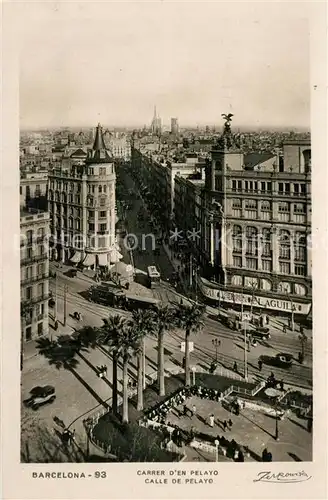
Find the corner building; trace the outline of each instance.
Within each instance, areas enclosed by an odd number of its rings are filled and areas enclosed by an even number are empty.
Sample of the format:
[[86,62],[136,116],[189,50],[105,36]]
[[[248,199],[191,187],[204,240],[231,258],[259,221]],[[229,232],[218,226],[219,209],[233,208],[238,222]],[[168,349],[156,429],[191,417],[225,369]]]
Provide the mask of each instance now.
[[51,216],[51,233],[54,237],[53,258],[64,261],[70,261],[75,264],[80,264],[87,268],[109,267],[119,261],[122,257],[118,250],[115,238],[115,226],[116,222],[115,205],[115,191],[116,179],[114,161],[105,146],[101,128],[98,124],[96,131],[93,147],[87,154],[86,158],[79,158],[75,154],[63,159],[59,168],[55,168],[49,175],[49,209]]
[[201,285],[204,295],[212,299],[230,303],[251,305],[269,310],[307,315],[311,308],[312,299],[311,258],[311,143],[303,140],[283,144],[283,155],[265,154],[256,154],[245,155],[235,150],[212,150],[212,158],[206,181],[207,213],[204,235],[204,245],[208,252],[208,260],[212,277],[216,283],[203,280]]

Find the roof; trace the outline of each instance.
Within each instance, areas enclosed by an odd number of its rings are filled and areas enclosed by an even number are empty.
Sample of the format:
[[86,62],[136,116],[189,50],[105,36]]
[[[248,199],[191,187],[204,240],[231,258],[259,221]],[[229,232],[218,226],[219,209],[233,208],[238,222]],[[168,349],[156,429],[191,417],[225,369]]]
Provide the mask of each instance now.
[[244,157],[244,164],[246,169],[252,169],[258,165],[272,158],[275,158],[275,155],[269,152],[267,153],[258,153],[254,152],[256,153],[245,154]]
[[83,158],[87,156],[87,154],[83,149],[79,148],[80,149],[75,150],[71,155],[72,158],[77,157],[83,157]]
[[106,163],[114,161],[109,152],[106,148],[103,137],[102,129],[99,123],[96,129],[96,134],[92,150],[89,151],[89,154],[86,160],[87,163]]

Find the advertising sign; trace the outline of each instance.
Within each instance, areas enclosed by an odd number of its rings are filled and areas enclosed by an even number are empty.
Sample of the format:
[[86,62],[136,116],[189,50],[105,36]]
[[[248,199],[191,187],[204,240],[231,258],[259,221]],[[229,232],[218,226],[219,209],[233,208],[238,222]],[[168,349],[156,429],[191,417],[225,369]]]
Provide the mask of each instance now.
[[244,305],[256,307],[269,309],[279,311],[290,313],[294,310],[295,314],[302,314],[307,315],[310,310],[311,304],[306,304],[295,301],[296,300],[281,299],[270,297],[266,297],[255,294],[254,295],[240,292],[233,292],[209,287],[204,282],[200,281],[199,286],[204,296],[217,301],[241,305],[243,303]]

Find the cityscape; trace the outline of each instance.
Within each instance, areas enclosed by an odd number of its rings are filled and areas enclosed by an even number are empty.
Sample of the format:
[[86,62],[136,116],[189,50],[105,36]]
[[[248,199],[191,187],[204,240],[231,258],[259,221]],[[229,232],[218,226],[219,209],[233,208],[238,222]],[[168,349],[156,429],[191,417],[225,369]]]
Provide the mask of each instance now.
[[115,117],[99,109],[100,119],[86,126],[87,117],[72,124],[72,113],[61,117],[59,126],[41,119],[31,126],[23,112],[19,146],[20,192],[20,260],[21,322],[20,343],[21,395],[21,463],[142,462],[312,462],[313,390],[311,209],[311,137],[309,127],[290,116],[260,124],[230,94],[218,105],[214,102],[216,120],[206,113],[191,124],[192,106],[168,111],[161,98],[148,104],[149,118],[136,114],[134,121],[122,115],[115,126]]

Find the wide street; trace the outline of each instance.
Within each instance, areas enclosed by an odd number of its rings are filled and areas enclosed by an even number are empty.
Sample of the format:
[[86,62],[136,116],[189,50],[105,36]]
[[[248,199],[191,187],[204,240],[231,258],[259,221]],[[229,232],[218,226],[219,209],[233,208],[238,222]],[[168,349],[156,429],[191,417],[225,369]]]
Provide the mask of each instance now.
[[[22,401],[27,398],[31,389],[37,385],[53,384],[56,388],[57,397],[54,404],[42,407],[36,413],[22,405],[22,441],[36,447],[37,425],[44,425],[50,429],[54,426],[52,419],[56,416],[76,429],[77,440],[86,441],[81,420],[94,408],[103,408],[106,401],[110,402],[112,393],[111,384],[111,357],[106,351],[98,348],[82,354],[79,358],[79,365],[73,370],[57,369],[41,356],[36,354],[35,346],[31,343],[26,349],[26,357],[22,374]],[[83,325],[102,326],[102,319],[111,314],[120,314],[129,318],[130,313],[92,303],[86,299],[85,293],[94,282],[88,275],[79,271],[76,278],[69,278],[66,273],[71,267],[51,262],[51,269],[57,273],[57,280],[51,279],[50,288],[54,293],[56,289],[59,330],[50,329],[52,336],[69,333]],[[208,371],[211,361],[217,357],[219,364],[216,373],[231,374],[233,365],[236,360],[239,374],[244,376],[244,344],[243,335],[224,326],[214,317],[206,315],[203,329],[197,334],[193,334],[191,340],[194,344],[194,349],[191,354],[191,364],[202,370]],[[306,348],[306,360],[303,366],[295,360],[291,369],[274,368],[264,365],[260,374],[256,363],[260,355],[272,356],[279,352],[288,352],[296,357],[300,347],[296,332],[284,333],[275,326],[270,340],[260,342],[248,352],[248,375],[251,380],[260,377],[267,377],[273,370],[278,380],[284,379],[284,383],[311,388],[312,384],[312,343],[310,338]],[[181,297],[166,279],[171,276],[173,270],[172,265],[164,249],[160,247],[160,254],[155,256],[151,248],[152,242],[150,237],[144,239],[146,245],[144,249],[136,249],[133,253],[133,259],[137,272],[136,281],[141,281],[149,265],[155,265],[160,272],[163,280],[156,290],[151,290],[140,284],[134,283],[131,287],[131,292],[156,297],[164,303],[172,303],[179,304]],[[165,335],[165,367],[166,375],[182,371],[182,358],[181,343],[184,339],[184,333],[178,329]],[[135,200],[127,215],[127,229],[141,241],[143,235],[152,233],[147,220],[140,228],[137,219],[137,214],[141,204],[141,200]],[[148,384],[156,377],[157,361],[156,338],[146,337],[146,379]],[[108,367],[107,379],[101,380],[97,374],[96,367],[103,364]],[[131,379],[136,378],[137,371],[136,360],[132,360],[129,372]],[[64,290],[66,286],[67,325],[63,327],[64,303]],[[78,323],[71,316],[74,311],[82,312],[83,320]],[[129,263],[130,253],[122,247],[125,262]],[[213,341],[220,340],[220,345],[217,352]],[[128,179],[129,186],[133,188],[132,180]],[[121,370],[118,377],[121,383],[122,375]],[[39,450],[34,450],[36,456]]]

